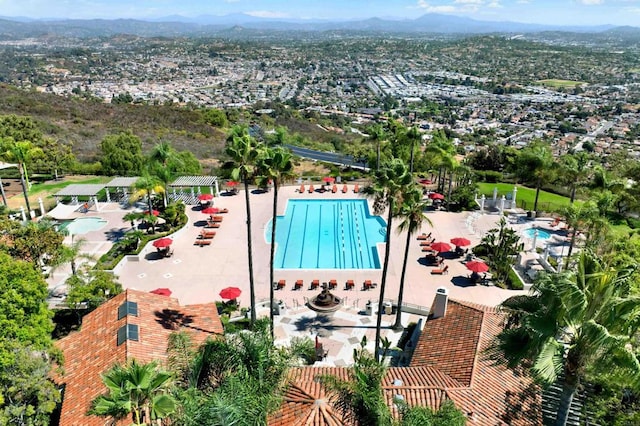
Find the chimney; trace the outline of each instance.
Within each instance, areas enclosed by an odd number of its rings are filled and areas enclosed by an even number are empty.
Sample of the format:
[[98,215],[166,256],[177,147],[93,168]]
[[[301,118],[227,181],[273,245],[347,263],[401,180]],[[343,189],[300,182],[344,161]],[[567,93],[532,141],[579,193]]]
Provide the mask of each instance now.
[[448,297],[448,291],[445,287],[441,287],[436,290],[436,295],[432,307],[432,318],[434,319],[439,318],[445,316],[447,307]]

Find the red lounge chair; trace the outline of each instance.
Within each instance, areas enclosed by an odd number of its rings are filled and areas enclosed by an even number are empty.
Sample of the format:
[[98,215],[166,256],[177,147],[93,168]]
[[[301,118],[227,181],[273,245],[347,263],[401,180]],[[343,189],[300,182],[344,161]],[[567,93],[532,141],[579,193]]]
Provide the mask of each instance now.
[[431,272],[431,274],[435,274],[439,275],[448,274],[448,265],[445,265],[444,268],[438,269],[433,269]]
[[304,193],[305,189],[305,186],[303,185],[301,185],[299,189],[299,193]]
[[359,193],[359,185],[357,184],[355,184],[353,191],[355,193]]
[[200,232],[199,237],[203,239],[211,239],[215,237],[216,233],[215,231],[206,231],[204,230]]
[[311,290],[316,289],[319,287],[319,280],[317,279],[315,279],[311,282],[310,287]]
[[345,184],[342,189],[342,193],[346,193],[348,192],[348,188],[346,184]]
[[429,252],[434,251],[431,247],[431,245],[424,245],[426,246],[422,246],[421,249],[422,252]]
[[277,284],[276,285],[276,289],[281,290],[279,289],[283,289],[286,285],[286,280],[279,280]]
[[314,188],[313,185],[309,185],[308,193],[309,191],[309,193],[313,193],[314,192]]
[[417,240],[427,240],[428,237],[426,233],[423,233],[417,237]]
[[201,247],[211,245],[212,241],[211,239],[197,239],[193,244]]
[[223,220],[223,216],[221,216],[215,215],[217,216],[212,216],[211,218],[212,222],[222,222]]
[[334,184],[332,188],[332,193],[337,193],[338,189],[337,185]]
[[216,222],[208,221],[206,225],[205,224],[205,228],[220,228],[220,223]]
[[294,290],[302,289],[303,285],[303,280],[300,279],[296,281],[294,285]]
[[363,290],[369,290],[372,288],[376,287],[377,284],[372,282],[371,280],[365,280],[363,284]]
[[346,283],[346,287],[345,285],[346,290],[352,290],[354,288],[355,284],[353,280],[347,280]]
[[335,289],[337,286],[337,280],[333,279],[329,281],[329,289]]

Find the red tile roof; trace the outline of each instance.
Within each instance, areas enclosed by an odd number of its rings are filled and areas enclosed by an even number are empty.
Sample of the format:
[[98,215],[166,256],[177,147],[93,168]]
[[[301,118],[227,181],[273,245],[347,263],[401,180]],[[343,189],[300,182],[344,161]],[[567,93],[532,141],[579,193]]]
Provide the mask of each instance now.
[[[101,426],[105,424],[105,418],[85,415],[92,400],[106,390],[99,375],[108,370],[116,363],[124,364],[132,358],[142,362],[157,360],[163,364],[167,358],[167,339],[173,331],[183,330],[191,333],[195,343],[200,343],[210,336],[224,332],[214,304],[180,306],[177,299],[133,290],[126,290],[84,317],[81,329],[56,342],[56,346],[64,353],[63,374],[53,378],[59,383],[64,385],[64,397],[61,413],[60,426]],[[117,333],[119,328],[127,324],[137,324],[139,329],[138,341],[128,340],[117,346]],[[136,302],[138,306],[138,316],[128,315],[118,321],[118,308],[126,301]],[[118,424],[130,424],[129,419]]]

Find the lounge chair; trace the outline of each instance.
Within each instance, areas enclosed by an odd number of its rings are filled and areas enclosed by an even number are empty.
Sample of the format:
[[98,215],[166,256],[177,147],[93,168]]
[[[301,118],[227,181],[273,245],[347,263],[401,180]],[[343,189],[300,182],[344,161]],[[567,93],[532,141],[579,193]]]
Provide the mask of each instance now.
[[332,188],[332,193],[337,193],[338,189],[337,185],[334,184]]
[[303,185],[301,185],[299,189],[299,193],[304,193],[305,189],[305,186]]
[[372,282],[371,280],[365,280],[363,284],[363,290],[369,290],[377,286],[377,284]]
[[356,183],[353,190],[354,193],[359,193],[359,185]]
[[217,216],[212,216],[211,219],[212,222],[222,222],[223,220],[223,216],[221,216],[215,215]]
[[427,245],[421,246],[421,251],[424,252],[430,252],[434,251],[429,242],[429,245]]
[[427,240],[431,237],[431,233],[427,234],[425,233],[423,233],[417,237],[417,240]]
[[310,285],[310,289],[313,290],[318,288],[319,286],[319,281],[318,279],[314,279],[311,283]]
[[229,212],[227,208],[221,208],[223,209],[219,209],[218,213],[223,214],[225,214]]
[[194,243],[194,245],[201,246],[199,247],[211,245],[212,241],[211,239],[197,239]]
[[308,191],[309,193],[313,193],[315,191],[313,185],[309,185]]
[[329,289],[335,289],[337,286],[337,280],[335,279],[333,279],[329,281]]
[[202,230],[199,235],[201,238],[206,239],[211,239],[215,237],[216,233],[216,231],[210,231]]
[[282,279],[283,280],[280,280],[276,283],[275,288],[277,290],[283,289],[286,285],[286,280]]
[[345,289],[348,290],[352,290],[355,286],[355,284],[353,280],[347,280],[346,282]]
[[298,280],[297,279],[294,285],[294,290],[297,290],[302,289],[303,285],[303,280],[301,279]]
[[342,193],[346,193],[348,192],[348,188],[346,184],[345,183],[342,189]]
[[208,221],[206,225],[205,224],[205,228],[220,228],[220,224],[221,223],[217,222]]
[[448,265],[445,265],[444,268],[434,269],[431,272],[431,274],[435,274],[439,275],[448,274]]

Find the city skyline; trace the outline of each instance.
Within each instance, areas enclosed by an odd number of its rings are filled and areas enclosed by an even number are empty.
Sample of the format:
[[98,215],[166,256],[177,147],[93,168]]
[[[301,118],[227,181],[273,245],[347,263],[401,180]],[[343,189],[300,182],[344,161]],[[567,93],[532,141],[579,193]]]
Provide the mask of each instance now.
[[37,19],[113,19],[122,18],[145,19],[157,19],[175,15],[194,17],[205,15],[221,16],[240,13],[256,17],[283,20],[360,20],[374,17],[390,19],[414,19],[428,13],[446,14],[487,21],[506,21],[554,25],[628,25],[637,26],[640,21],[640,0],[396,0],[392,1],[372,0],[326,0],[322,1],[308,0],[193,0],[188,2],[171,0],[64,0],[57,2],[46,0],[0,0],[1,15],[8,17],[23,17]]

